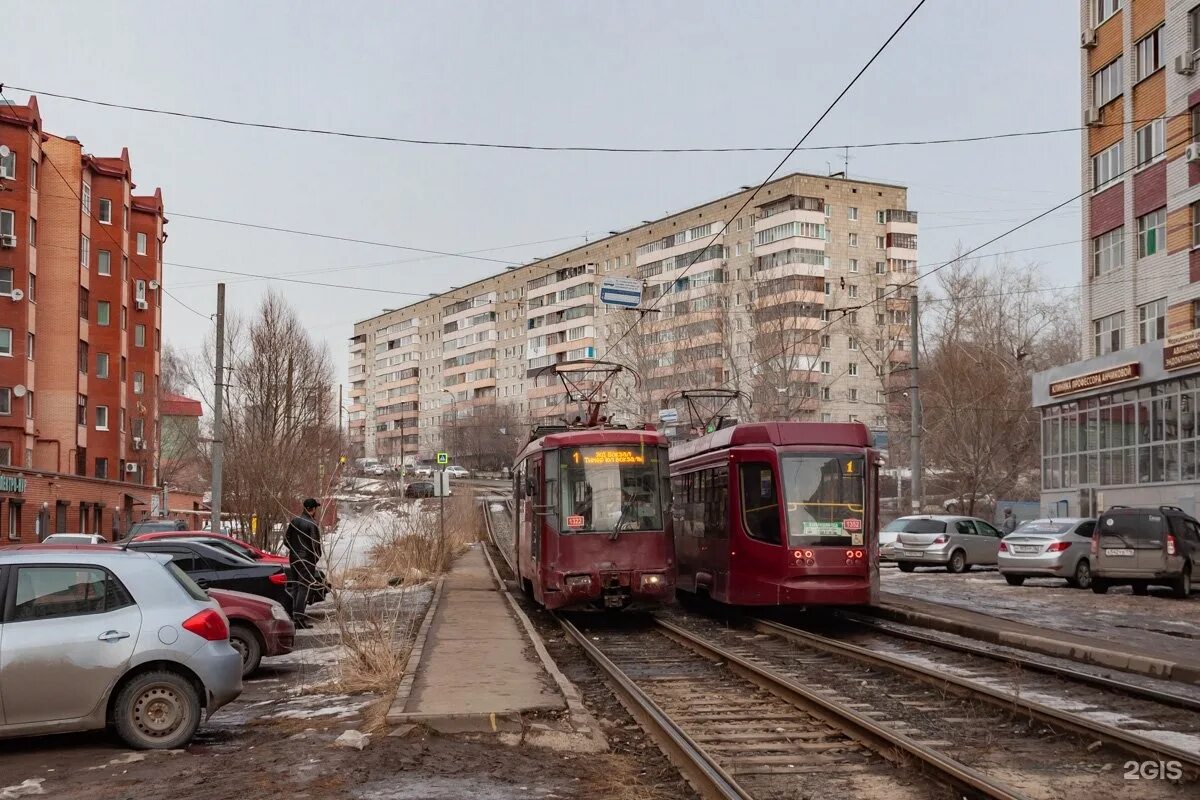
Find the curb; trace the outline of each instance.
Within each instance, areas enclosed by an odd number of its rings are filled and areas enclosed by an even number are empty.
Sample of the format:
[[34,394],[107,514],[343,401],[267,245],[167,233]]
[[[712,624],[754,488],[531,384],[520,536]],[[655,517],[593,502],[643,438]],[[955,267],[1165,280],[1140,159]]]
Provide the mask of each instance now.
[[405,673],[401,681],[392,704],[389,709],[385,719],[388,724],[402,724],[410,721],[404,711],[407,705],[421,660],[433,618],[439,606],[445,577],[439,577],[437,584],[414,643],[406,661],[404,669]]
[[882,605],[871,608],[872,613],[890,621],[938,630],[969,638],[1017,648],[1074,661],[1186,684],[1200,684],[1200,665],[1188,664],[1127,652],[1118,651],[1095,645],[1061,641],[1046,637],[997,628],[977,627],[966,622],[900,607]]

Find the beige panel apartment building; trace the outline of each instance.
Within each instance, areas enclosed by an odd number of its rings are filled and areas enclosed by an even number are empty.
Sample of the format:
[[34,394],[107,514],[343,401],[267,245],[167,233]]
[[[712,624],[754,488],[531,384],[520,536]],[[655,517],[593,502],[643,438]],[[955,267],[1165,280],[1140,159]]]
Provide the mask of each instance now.
[[[548,422],[576,412],[564,405],[559,381],[537,371],[564,361],[594,357],[617,362],[641,377],[638,384],[627,378],[612,390],[610,411],[629,425],[655,420],[665,398],[679,389],[736,388],[752,399],[737,412],[743,417],[862,422],[886,432],[889,376],[908,365],[908,302],[917,268],[917,222],[902,186],[794,173],[767,184],[723,232],[721,226],[747,202],[748,189],[357,323],[350,343],[350,435],[365,456],[396,463],[430,458],[449,439],[449,429]],[[600,285],[610,276],[641,280],[645,314],[600,304]]]

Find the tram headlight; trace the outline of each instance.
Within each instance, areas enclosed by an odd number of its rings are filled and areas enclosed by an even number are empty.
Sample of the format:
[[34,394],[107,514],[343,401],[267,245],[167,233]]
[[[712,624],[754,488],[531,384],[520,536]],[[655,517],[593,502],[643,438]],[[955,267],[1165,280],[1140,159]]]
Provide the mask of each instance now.
[[591,576],[587,575],[568,576],[565,580],[565,586],[568,591],[589,590],[593,582]]
[[649,573],[643,573],[641,576],[641,588],[644,590],[654,590],[662,588],[665,584],[665,576],[661,574]]

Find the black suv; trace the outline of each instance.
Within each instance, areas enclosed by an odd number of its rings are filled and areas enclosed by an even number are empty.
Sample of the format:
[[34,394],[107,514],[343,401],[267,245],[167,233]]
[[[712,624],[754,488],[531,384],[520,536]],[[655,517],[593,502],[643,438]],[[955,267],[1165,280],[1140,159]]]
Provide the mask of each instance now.
[[1114,506],[1100,516],[1092,540],[1092,590],[1100,595],[1113,585],[1130,585],[1136,595],[1146,595],[1151,584],[1171,587],[1174,597],[1185,598],[1191,594],[1191,581],[1195,564],[1200,556],[1200,523],[1176,506],[1138,507]]

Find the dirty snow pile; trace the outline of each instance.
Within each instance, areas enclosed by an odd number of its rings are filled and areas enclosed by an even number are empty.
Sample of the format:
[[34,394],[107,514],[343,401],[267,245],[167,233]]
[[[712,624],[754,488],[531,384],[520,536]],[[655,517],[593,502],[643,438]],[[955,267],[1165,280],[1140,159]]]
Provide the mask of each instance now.
[[325,554],[329,569],[335,574],[342,571],[366,566],[369,562],[369,554],[375,546],[389,540],[396,532],[407,528],[406,518],[416,512],[416,504],[380,504],[359,512],[351,511],[341,516],[336,529],[325,537]]

